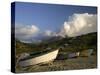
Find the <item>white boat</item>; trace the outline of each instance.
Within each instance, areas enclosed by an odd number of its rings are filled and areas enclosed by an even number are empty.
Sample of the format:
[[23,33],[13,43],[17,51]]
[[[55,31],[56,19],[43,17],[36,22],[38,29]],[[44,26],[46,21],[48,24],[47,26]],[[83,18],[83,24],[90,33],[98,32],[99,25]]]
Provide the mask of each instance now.
[[38,54],[33,55],[35,54],[29,56],[29,57],[23,59],[19,61],[19,65],[23,67],[27,66],[34,65],[41,63],[52,61],[55,59],[56,59],[59,49],[55,49],[57,50],[49,51],[50,52],[46,51]]
[[79,57],[80,53],[81,52],[73,52],[75,53],[70,53],[68,54],[68,58],[70,58]]

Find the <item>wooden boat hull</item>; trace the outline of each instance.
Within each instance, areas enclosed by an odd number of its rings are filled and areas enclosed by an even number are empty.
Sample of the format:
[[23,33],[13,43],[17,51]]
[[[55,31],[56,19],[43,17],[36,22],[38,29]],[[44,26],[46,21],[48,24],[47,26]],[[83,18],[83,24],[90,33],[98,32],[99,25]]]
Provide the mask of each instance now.
[[56,50],[55,50],[51,52],[49,52],[43,55],[29,59],[25,60],[19,62],[19,65],[23,67],[27,66],[34,65],[45,62],[48,62],[53,60],[56,59],[58,53],[58,49]]

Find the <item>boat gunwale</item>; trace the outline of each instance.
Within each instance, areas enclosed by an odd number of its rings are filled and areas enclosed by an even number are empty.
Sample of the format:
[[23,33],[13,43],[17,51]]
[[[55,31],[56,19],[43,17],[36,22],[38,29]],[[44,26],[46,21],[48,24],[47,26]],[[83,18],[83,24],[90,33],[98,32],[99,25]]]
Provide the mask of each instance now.
[[[31,60],[29,59],[34,58],[38,56],[41,56],[48,53],[58,50],[59,49],[53,49],[55,50],[51,50],[47,51],[49,50],[43,51],[43,54],[41,50],[40,54],[38,51],[37,54],[33,55],[30,56],[23,59],[20,59],[20,61]],[[38,53],[39,53],[39,54],[38,55]]]

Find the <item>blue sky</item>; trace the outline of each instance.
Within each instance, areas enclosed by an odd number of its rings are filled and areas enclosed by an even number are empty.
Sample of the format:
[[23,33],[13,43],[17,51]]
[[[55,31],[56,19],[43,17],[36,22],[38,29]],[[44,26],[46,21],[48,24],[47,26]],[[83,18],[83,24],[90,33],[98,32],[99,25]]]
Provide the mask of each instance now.
[[83,13],[96,14],[97,12],[96,10],[98,9],[95,7],[79,6],[77,6],[67,5],[69,6],[65,5],[61,5],[47,4],[31,3],[17,2],[16,5],[16,12],[15,12],[16,14],[15,21],[17,24],[30,25],[35,25],[41,29],[41,31],[46,30],[44,29],[55,31],[60,30],[58,29],[62,26],[60,25],[63,25],[64,21],[67,21],[69,17],[70,16],[75,13]]
[[[17,2],[16,1],[15,12],[15,30],[16,38],[25,42],[29,42],[33,40],[37,41],[36,40],[36,39],[40,40],[48,37],[55,36],[62,36],[64,37],[65,35],[72,36],[77,36],[79,35],[97,31],[97,9],[96,7],[82,6],[65,5],[49,4],[33,3]],[[69,18],[70,16],[71,20],[69,22]]]

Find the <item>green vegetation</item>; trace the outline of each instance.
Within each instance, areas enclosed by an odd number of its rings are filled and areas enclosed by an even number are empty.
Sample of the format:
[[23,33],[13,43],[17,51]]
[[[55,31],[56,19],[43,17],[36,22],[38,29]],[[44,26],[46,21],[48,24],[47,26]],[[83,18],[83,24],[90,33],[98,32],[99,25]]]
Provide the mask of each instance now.
[[60,52],[69,52],[67,51],[74,52],[79,51],[92,48],[93,49],[94,49],[96,53],[97,49],[97,33],[96,32],[94,33],[90,33],[85,35],[74,37],[69,38],[69,37],[64,38],[59,40],[53,41],[45,41],[41,43],[37,44],[31,43],[23,43],[18,40],[16,40],[16,45],[15,43],[16,47],[16,54],[19,54],[25,52],[29,53],[34,52],[36,52],[44,50],[44,49],[49,47],[52,48],[59,48],[65,44],[67,44],[69,45],[60,50]]

